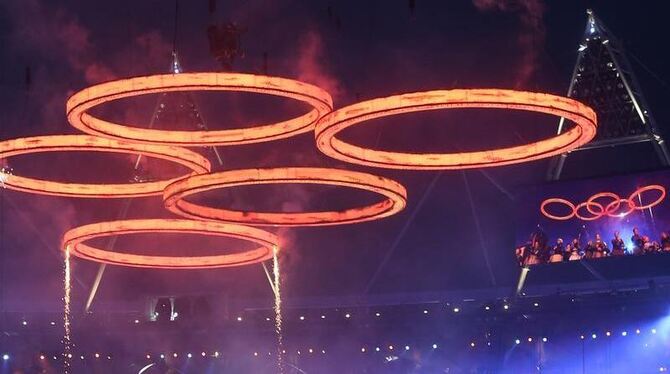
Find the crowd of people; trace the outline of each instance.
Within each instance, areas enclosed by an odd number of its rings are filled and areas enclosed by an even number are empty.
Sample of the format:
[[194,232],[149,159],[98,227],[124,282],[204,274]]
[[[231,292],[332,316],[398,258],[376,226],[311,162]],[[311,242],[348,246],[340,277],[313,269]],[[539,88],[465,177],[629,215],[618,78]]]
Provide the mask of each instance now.
[[554,244],[550,244],[548,238],[544,232],[540,230],[534,233],[525,245],[516,248],[515,253],[520,266],[527,266],[545,263],[553,263],[576,260],[601,258],[610,256],[641,255],[657,253],[670,253],[670,235],[667,231],[662,232],[658,241],[653,241],[647,236],[640,234],[639,228],[633,228],[633,233],[631,241],[633,245],[632,251],[628,251],[619,231],[615,232],[611,242],[611,248],[598,232],[593,239],[584,243],[577,238],[565,244],[563,238],[558,238]]

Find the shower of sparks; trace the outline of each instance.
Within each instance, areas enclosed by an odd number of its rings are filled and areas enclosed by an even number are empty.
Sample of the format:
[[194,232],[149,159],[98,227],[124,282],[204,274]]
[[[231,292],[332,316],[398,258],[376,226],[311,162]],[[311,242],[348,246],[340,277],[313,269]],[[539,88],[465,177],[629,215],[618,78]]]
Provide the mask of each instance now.
[[8,181],[11,174],[11,170],[3,167],[4,168],[0,168],[0,187],[4,188],[5,186],[5,182],[7,182]]
[[273,267],[275,299],[274,309],[275,313],[275,328],[277,336],[277,358],[278,372],[283,374],[283,363],[282,359],[283,351],[282,324],[281,302],[280,283],[280,273],[278,255],[278,248],[274,246],[273,255]]
[[66,246],[64,265],[64,312],[63,316],[64,328],[64,333],[63,342],[64,346],[63,355],[63,363],[64,373],[66,374],[70,372],[71,360],[71,337],[70,314],[71,290],[71,277],[70,254],[70,248]]

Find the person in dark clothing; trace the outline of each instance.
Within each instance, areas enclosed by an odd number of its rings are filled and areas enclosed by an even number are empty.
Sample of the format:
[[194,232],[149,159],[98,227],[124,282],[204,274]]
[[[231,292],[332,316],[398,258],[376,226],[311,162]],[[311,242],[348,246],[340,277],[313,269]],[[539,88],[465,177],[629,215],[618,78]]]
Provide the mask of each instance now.
[[661,237],[660,241],[661,251],[665,253],[670,253],[670,234],[667,234],[669,233],[665,231],[661,233]]
[[595,251],[596,250],[593,241],[589,240],[584,250],[584,258],[586,259],[590,259],[594,257]]
[[593,258],[599,258],[607,256],[609,253],[609,249],[607,246],[606,242],[602,240],[600,233],[596,233],[595,240],[593,244],[594,248]]
[[644,247],[645,241],[643,236],[639,233],[639,229],[637,227],[633,228],[633,235],[631,238],[631,240],[634,246],[634,250],[633,254],[636,255],[640,255],[644,253]]
[[619,230],[614,233],[614,237],[611,242],[612,244],[612,255],[615,256],[621,256],[626,254],[626,250],[624,241],[621,239]]
[[550,254],[549,261],[550,262],[562,262],[565,254],[563,240],[562,238],[558,238]]

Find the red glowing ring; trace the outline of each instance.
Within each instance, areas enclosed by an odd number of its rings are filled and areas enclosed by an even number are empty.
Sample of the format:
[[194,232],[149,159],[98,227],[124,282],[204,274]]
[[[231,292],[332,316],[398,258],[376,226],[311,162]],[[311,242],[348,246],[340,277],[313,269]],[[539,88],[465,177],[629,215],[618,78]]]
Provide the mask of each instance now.
[[[88,87],[76,93],[69,98],[66,105],[67,117],[72,126],[86,133],[104,137],[148,143],[188,146],[206,146],[247,144],[280,139],[311,131],[321,117],[332,110],[332,98],[326,91],[313,85],[289,79],[251,74],[201,72],[144,76],[107,82]],[[172,92],[177,91],[230,91],[266,94],[291,98],[308,104],[313,108],[308,113],[292,119],[275,123],[245,128],[205,131],[184,131],[149,129],[131,125],[113,123],[93,116],[87,111],[101,104],[118,99],[153,93]]]
[[[85,225],[72,229],[65,233],[63,240],[63,251],[69,248],[72,255],[89,260],[101,263],[133,267],[171,269],[203,269],[240,266],[262,262],[272,258],[279,239],[273,234],[257,228],[223,223],[177,219],[139,219],[135,220],[109,221]],[[184,233],[236,238],[260,244],[259,248],[237,253],[220,255],[200,256],[153,256],[107,251],[92,247],[83,242],[95,238],[136,233]]]
[[[638,210],[642,210],[653,207],[661,203],[664,199],[666,195],[666,190],[664,186],[658,185],[650,185],[639,188],[630,195],[628,199],[630,205],[632,209]],[[655,190],[660,191],[660,195],[658,199],[650,203],[638,206],[635,203],[634,197],[638,196],[641,200],[641,194],[646,191],[650,191]]]
[[[174,162],[184,166],[199,174],[210,172],[210,164],[208,160],[197,153],[184,148],[171,146],[132,143],[86,135],[51,135],[8,140],[0,142],[0,159],[20,155],[49,152],[76,151],[92,151],[142,155]],[[8,188],[25,192],[47,195],[74,197],[109,198],[124,198],[160,195],[167,185],[184,176],[167,180],[134,183],[112,184],[90,184],[57,182],[12,175],[7,175],[3,184]]]
[[[545,200],[541,203],[540,210],[542,214],[551,219],[558,220],[568,220],[575,216],[576,212],[576,208],[574,204],[568,200],[557,198],[550,198]],[[567,205],[571,209],[571,213],[565,216],[557,216],[550,213],[546,211],[546,206],[553,203],[558,203]]]
[[[586,221],[591,221],[596,220],[600,218],[604,215],[606,211],[604,207],[599,203],[586,201],[581,203],[576,206],[574,211],[577,218]],[[588,206],[595,206],[600,208],[600,212],[591,213],[595,215],[588,217],[580,215],[579,210],[585,207],[588,209]],[[591,212],[591,210],[588,211]]]
[[[619,218],[624,217],[629,214],[635,210],[628,199],[621,198],[611,202],[605,206],[605,212],[607,216],[612,217]],[[620,213],[614,213],[621,206],[621,202],[628,206],[628,210]]]
[[[351,163],[383,168],[436,170],[499,166],[530,161],[549,157],[567,152],[587,143],[596,135],[597,121],[595,112],[587,106],[573,99],[547,94],[499,89],[454,89],[411,93],[375,99],[354,104],[334,111],[323,117],[316,125],[315,136],[318,149],[330,157]],[[497,108],[521,110],[550,114],[565,118],[575,123],[575,127],[554,137],[529,144],[491,150],[456,153],[430,153],[425,154],[394,152],[363,148],[337,139],[336,135],[345,129],[361,122],[396,114],[449,108]]]
[[[189,218],[258,225],[291,226],[318,226],[347,224],[373,220],[392,215],[402,210],[406,205],[407,194],[405,188],[396,181],[366,173],[335,169],[300,167],[289,167],[287,168],[234,170],[189,177],[173,183],[166,188],[164,194],[165,207],[174,213]],[[336,211],[304,212],[290,213],[260,212],[251,212],[214,208],[189,202],[185,198],[191,195],[210,190],[239,186],[263,184],[322,184],[349,187],[374,192],[382,195],[387,198],[371,205]]]
[[[593,211],[591,208],[592,205],[589,203],[593,203],[596,200],[602,197],[608,197],[612,198],[612,202],[608,203],[607,207],[612,206],[612,212],[618,209],[622,199],[619,195],[611,192],[601,192],[591,196],[586,202],[586,208],[591,214],[596,215],[603,215],[602,208],[602,204],[599,204],[601,211],[599,212]],[[611,211],[606,207],[605,212],[609,213]]]

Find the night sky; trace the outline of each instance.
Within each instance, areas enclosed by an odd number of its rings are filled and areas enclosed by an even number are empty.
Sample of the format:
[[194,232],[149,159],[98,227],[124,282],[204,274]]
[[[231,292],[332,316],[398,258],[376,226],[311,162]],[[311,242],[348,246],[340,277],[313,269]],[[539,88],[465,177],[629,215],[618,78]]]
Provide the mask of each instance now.
[[[670,113],[667,105],[670,58],[665,50],[667,28],[663,2],[563,1],[519,0],[417,1],[413,13],[407,1],[220,1],[214,14],[209,13],[207,0],[179,2],[176,46],[184,71],[213,71],[221,69],[209,53],[206,29],[211,22],[234,21],[246,29],[242,37],[243,55],[232,66],[237,72],[262,73],[264,52],[268,57],[267,74],[303,80],[320,86],[332,93],[336,108],[369,98],[432,89],[495,87],[565,94],[586,22],[586,9],[591,7],[623,43],[654,115],[666,135]],[[329,159],[316,150],[310,133],[281,141],[220,149],[225,164],[214,169],[284,166],[330,166],[364,171],[393,178],[406,185],[409,196],[408,208],[396,216],[373,222],[339,227],[280,229],[286,297],[349,295],[476,288],[514,284],[518,272],[513,255],[515,229],[512,212],[519,187],[544,182],[548,161],[482,170],[433,172],[399,171],[365,168]],[[0,139],[76,132],[65,119],[65,101],[71,93],[92,84],[117,78],[167,72],[171,61],[175,9],[173,1],[78,1],[2,0],[0,8]],[[124,201],[54,198],[3,190],[1,235],[4,300],[10,305],[23,305],[30,299],[57,304],[61,296],[61,254],[58,248],[62,232],[77,225],[116,218]],[[456,110],[406,115],[373,121],[342,135],[361,144],[406,151],[454,151],[516,144],[552,135],[558,120],[548,116],[498,111]],[[98,296],[101,302],[136,298],[153,294],[222,293],[241,298],[272,298],[260,265],[243,268],[205,271],[166,271],[109,267]],[[349,191],[285,186],[281,188],[234,190],[204,198],[243,207],[294,210],[352,206],[371,199],[369,195]],[[120,181],[133,172],[129,157],[78,154],[17,157],[11,164],[17,174],[87,181]],[[250,95],[194,93],[209,128],[241,127],[290,117],[303,109],[293,102]],[[581,177],[655,168],[653,149],[647,145],[623,150],[604,150],[567,159],[566,176]],[[103,115],[147,126],[157,96],[115,103],[99,111]],[[191,251],[197,240],[141,237],[118,242],[138,246],[152,240],[152,250]],[[75,264],[75,302],[83,302],[98,265],[79,260]],[[158,197],[133,200],[129,218],[168,217]],[[148,169],[156,173],[175,171],[162,163],[149,161]]]

